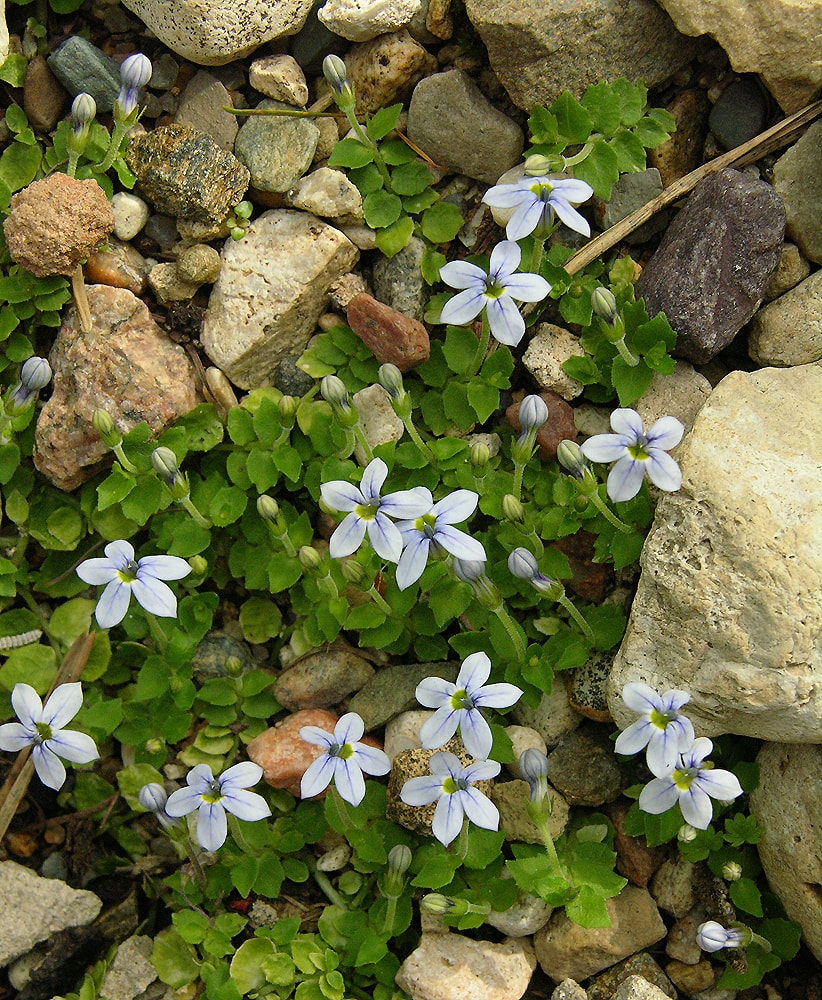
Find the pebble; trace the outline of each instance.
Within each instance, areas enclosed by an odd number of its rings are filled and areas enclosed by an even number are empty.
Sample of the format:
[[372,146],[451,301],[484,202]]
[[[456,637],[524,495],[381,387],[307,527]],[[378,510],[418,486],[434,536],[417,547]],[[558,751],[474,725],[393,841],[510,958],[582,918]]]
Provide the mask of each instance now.
[[[562,399],[554,393],[543,392],[538,395],[545,402],[548,409],[548,419],[537,433],[536,441],[540,458],[544,461],[552,461],[556,456],[556,451],[560,442],[565,439],[576,441],[577,435],[572,408]],[[520,403],[515,403],[506,408],[505,414],[509,423],[518,434],[521,429],[518,416]]]
[[658,249],[636,282],[636,297],[644,296],[649,315],[662,311],[677,334],[675,354],[697,364],[708,362],[726,347],[759,306],[779,260],[784,233],[784,212],[780,199],[771,186],[744,173],[726,168],[700,182],[666,232]]
[[222,82],[206,70],[199,70],[191,79],[182,93],[178,109],[174,118],[175,124],[189,127],[210,136],[219,148],[229,153],[233,153],[235,140],[239,129],[238,117],[223,108],[233,106],[232,97]]
[[451,15],[451,0],[422,0],[419,8],[407,26],[412,36],[422,44],[426,45],[450,39],[453,33],[453,19]]
[[556,746],[566,736],[571,733],[581,724],[583,719],[570,705],[566,685],[556,682],[552,687],[551,692],[543,695],[538,706],[533,708],[520,702],[512,708],[510,716],[517,724],[532,728],[541,735],[548,747]]
[[172,342],[153,320],[146,305],[126,289],[94,284],[87,289],[93,325],[90,335],[80,332],[75,309],[68,312],[48,357],[54,373],[52,394],[39,414],[35,435],[34,465],[59,489],[72,491],[111,462],[111,452],[93,429],[92,416],[96,408],[106,408],[123,434],[145,419],[155,437],[199,402],[194,369],[184,349]]
[[368,661],[351,651],[330,649],[326,651],[317,651],[301,658],[296,664],[283,671],[277,678],[274,689],[275,698],[286,708],[292,711],[305,709],[328,708],[339,704],[347,696],[363,687],[374,676],[375,670]]
[[199,0],[176,0],[172,5],[165,0],[124,0],[124,6],[135,13],[152,33],[173,52],[198,65],[222,65],[244,57],[266,42],[294,34],[301,28],[312,6],[312,0],[280,0],[276,4],[266,0],[246,0],[242,3],[224,3],[205,5]]
[[813,404],[822,398],[822,369],[816,364],[729,374],[715,387],[677,453],[684,480],[680,492],[663,494],[643,550],[643,569],[627,628],[609,679],[608,702],[616,723],[623,729],[636,718],[621,701],[624,684],[642,680],[659,690],[678,689],[691,692],[688,714],[701,736],[732,732],[761,739],[801,743],[814,738],[822,726],[822,698],[819,693],[818,623],[822,615],[819,590],[807,582],[822,576],[822,527],[818,513],[818,496],[822,486],[822,407]]
[[241,674],[254,669],[257,665],[247,644],[221,630],[212,630],[199,642],[192,657],[191,663],[195,679],[200,683],[213,678],[229,676],[229,659],[239,664]]
[[692,909],[696,901],[694,883],[697,866],[677,853],[665,860],[653,875],[650,884],[650,891],[660,908],[678,919],[682,918]]
[[369,683],[350,699],[349,708],[363,718],[366,732],[379,728],[401,713],[418,707],[415,695],[417,685],[426,677],[435,676],[454,682],[458,672],[458,665],[450,663],[423,663],[419,664],[390,664],[380,669]]
[[401,372],[407,372],[428,359],[430,352],[430,340],[426,328],[417,320],[405,315],[378,301],[367,293],[363,292],[358,294],[349,302],[346,312],[348,324],[356,335],[367,345],[380,363],[391,363],[397,366]]
[[26,71],[23,95],[23,108],[31,126],[36,132],[47,133],[56,126],[66,104],[66,93],[49,68],[46,58],[41,54],[37,54],[29,61]]
[[150,268],[145,259],[132,245],[110,237],[105,245],[105,249],[93,253],[84,264],[84,274],[87,282],[91,284],[103,284],[127,289],[135,295],[140,296],[144,292],[148,273]]
[[724,89],[711,110],[709,117],[709,126],[713,135],[726,150],[732,149],[757,136],[766,126],[768,111],[768,103],[761,87],[755,77],[744,77],[733,82]]
[[752,360],[762,366],[787,367],[812,363],[822,358],[822,271],[817,271],[794,288],[759,310],[754,316],[749,328],[748,339],[748,353]]
[[214,283],[218,278],[221,268],[221,261],[219,253],[212,247],[206,244],[196,244],[183,250],[177,259],[176,268],[181,279],[198,285]]
[[[545,927],[535,934],[534,943],[537,959],[544,972],[554,980],[569,978],[580,981],[610,967],[620,960],[654,944],[665,936],[666,929],[655,903],[647,890],[628,884],[619,895],[604,901],[612,925],[604,928],[584,928],[570,921],[563,910],[556,910]],[[613,992],[600,995],[610,997]]]
[[[613,186],[610,197],[607,201],[596,197],[593,200],[594,218],[599,229],[607,230],[662,193],[663,187],[660,171],[652,167],[635,173],[624,173]],[[669,220],[669,213],[665,211],[656,213],[652,218],[623,239],[629,245],[643,244],[651,237],[666,228]]]
[[584,389],[583,384],[565,374],[561,367],[563,363],[573,357],[583,357],[585,353],[579,342],[567,329],[548,323],[537,324],[523,356],[522,363],[531,374],[541,389],[555,394],[569,402],[581,395]]
[[[404,425],[393,409],[389,394],[381,385],[376,384],[365,387],[353,395],[353,401],[359,416],[359,424],[366,442],[372,450],[384,444],[399,442],[404,434]],[[355,458],[363,466],[368,464],[369,458],[359,440],[355,447]]]
[[317,146],[315,150],[313,164],[320,164],[329,158],[336,144],[340,137],[336,121],[329,117],[321,116],[314,119],[314,123],[318,130],[319,134]]
[[298,179],[288,196],[288,200],[293,207],[306,211],[323,218],[342,219],[350,221],[362,221],[362,196],[356,186],[342,171],[327,167],[321,167]]
[[56,172],[32,183],[12,196],[10,213],[3,224],[9,254],[13,260],[38,277],[61,274],[71,275],[79,263],[96,250],[114,228],[114,217],[109,201],[96,180],[81,180]]
[[508,939],[500,943],[472,939],[453,932],[448,934],[436,933],[423,933],[417,947],[402,964],[396,975],[397,986],[411,996],[432,1000],[519,1000],[526,991],[536,964],[533,947],[529,941],[521,939]]
[[617,798],[624,787],[622,772],[613,751],[613,745],[606,730],[586,722],[572,733],[568,734],[548,756],[550,774],[552,783],[571,806],[580,805],[598,807]]
[[588,995],[586,990],[573,980],[568,978],[559,983],[551,995],[551,1000],[588,1000]]
[[376,298],[396,311],[422,322],[429,295],[429,287],[424,280],[421,273],[421,265],[426,249],[425,242],[413,235],[408,244],[392,257],[379,256],[373,266],[373,283]]
[[153,213],[145,225],[143,232],[144,236],[153,241],[161,252],[167,252],[174,246],[178,238],[178,231],[175,219],[171,216],[158,213]]
[[[334,307],[344,312],[348,305],[355,296],[363,292],[370,293],[370,289],[364,277],[359,272],[352,272],[342,276],[331,285],[330,292],[330,299]],[[344,317],[336,313],[331,313],[327,321],[327,327],[323,322],[322,317],[320,325],[327,329],[345,323]]]
[[614,1000],[667,1000],[669,995],[641,976],[628,976],[619,986],[613,996]]
[[47,58],[48,66],[51,72],[63,86],[72,98],[77,94],[83,91],[90,94],[95,100],[98,113],[110,112],[120,89],[120,76],[118,64],[90,42],[78,35],[71,35]]
[[[312,121],[281,116],[252,116],[246,120],[239,130],[235,142],[235,155],[249,170],[251,187],[266,192],[288,192],[311,166],[319,136],[318,129]],[[287,109],[289,105],[266,99],[257,104],[257,109]]]
[[318,11],[319,20],[335,34],[354,42],[363,42],[384,34],[393,32],[407,25],[420,8],[421,0],[392,0],[391,4],[383,0],[327,0]]
[[251,223],[242,241],[227,240],[222,252],[222,269],[212,291],[202,325],[201,342],[210,359],[238,387],[248,389],[270,384],[280,359],[300,356],[327,306],[329,286],[338,278],[352,269],[358,258],[358,250],[336,229],[306,213],[292,210],[276,210],[263,213]]
[[220,223],[242,198],[248,186],[249,172],[232,154],[220,148],[211,137],[187,126],[169,125],[130,139],[124,159],[135,174],[141,191],[158,212],[206,223]]
[[676,122],[676,129],[666,142],[647,152],[647,163],[658,170],[665,188],[697,167],[702,161],[702,153],[708,129],[709,102],[703,88],[689,88],[677,94],[666,107]]
[[162,53],[159,58],[152,60],[152,73],[148,84],[153,90],[168,91],[173,87],[178,77],[180,70],[180,64],[168,53]]
[[308,88],[304,73],[298,62],[291,55],[275,55],[256,59],[251,64],[249,72],[249,83],[253,88],[266,97],[296,107],[304,108],[308,100]]
[[[515,5],[503,0],[466,0],[465,11],[487,49],[492,69],[514,103],[529,112],[535,103],[549,106],[566,88],[579,100],[588,86],[620,77],[641,79],[650,89],[666,80],[699,51],[699,41],[677,32],[669,16],[652,0],[635,0],[628,5],[607,0],[577,0],[572,5],[565,0],[519,0]],[[585,52],[585,59],[568,58],[568,52]]]
[[15,959],[27,953],[34,945],[67,928],[87,925],[96,918],[102,907],[101,901],[93,892],[71,888],[61,880],[42,878],[28,868],[11,861],[0,861],[0,968],[4,968]]
[[427,710],[412,710],[403,712],[388,722],[385,728],[385,752],[392,761],[397,754],[403,751],[421,749],[421,744],[419,732],[422,725],[433,713]]
[[114,214],[114,233],[117,238],[123,241],[130,241],[144,228],[150,216],[150,209],[144,200],[129,192],[122,191],[114,194],[111,200],[111,207]]
[[[703,905],[699,904],[693,907],[673,924],[669,931],[665,946],[665,952],[671,958],[687,964],[696,964],[702,959],[703,953],[696,939],[697,930],[700,925],[708,919],[708,913]],[[713,918],[718,915],[713,913]]]
[[490,103],[467,74],[457,69],[424,78],[415,86],[408,113],[408,137],[435,162],[455,172],[492,185],[502,174],[520,161],[524,146],[523,132],[518,125]]
[[818,120],[778,159],[773,168],[773,185],[785,208],[787,234],[807,259],[822,264],[822,212],[818,209],[822,201],[822,121]]
[[150,270],[148,276],[148,283],[158,302],[162,304],[191,300],[197,291],[200,285],[184,280],[179,273],[175,262],[167,262],[154,265]]
[[617,855],[616,870],[633,884],[646,887],[653,875],[665,860],[666,854],[665,850],[659,847],[653,848],[648,847],[644,837],[627,836],[624,832],[624,822],[631,806],[624,800],[619,800],[608,807],[606,811],[615,829],[614,849]]
[[[651,382],[642,397],[633,405],[641,417],[646,428],[650,428],[657,420],[667,415],[677,417],[687,430],[692,427],[698,413],[712,392],[711,383],[687,361],[676,360],[671,375],[654,374]],[[675,457],[679,446],[669,452]]]
[[[492,784],[489,795],[500,812],[500,828],[504,831],[506,840],[513,842],[539,844],[543,843],[542,833],[533,822],[527,811],[527,804],[530,798],[530,786],[524,779],[515,780]],[[548,828],[554,841],[563,834],[567,826],[570,814],[569,805],[561,794],[549,783],[549,791],[553,808],[551,816],[548,821]]]
[[607,703],[606,692],[607,681],[613,658],[612,654],[602,653],[594,653],[582,666],[568,672],[566,676],[570,702],[574,710],[593,721],[605,723],[612,721]]
[[278,359],[272,372],[272,385],[279,389],[285,394],[300,397],[304,395],[315,386],[315,380],[295,365],[300,355],[289,357],[282,357]]
[[348,77],[356,95],[356,109],[358,114],[370,113],[394,103],[403,96],[424,76],[436,70],[436,59],[412,38],[405,28],[355,45],[345,56]]
[[696,964],[689,964],[674,960],[668,963],[665,968],[666,973],[676,988],[682,991],[685,996],[692,997],[713,986],[715,982],[715,968],[709,960],[704,959]]
[[607,593],[612,589],[614,576],[612,568],[607,564],[595,561],[595,545],[596,537],[583,529],[573,534],[567,535],[550,544],[567,557],[571,570],[571,578],[567,585],[568,590],[587,601],[598,605],[602,603]]
[[589,986],[589,1000],[613,1000],[614,995],[621,984],[630,977],[637,976],[659,988],[665,996],[676,999],[676,991],[660,965],[647,953],[641,952],[631,956],[599,974]]
[[153,942],[151,937],[143,935],[135,935],[120,943],[113,961],[107,970],[99,994],[109,1000],[133,1000],[144,992],[157,978],[157,972],[151,961]]
[[[520,938],[532,935],[545,925],[553,912],[553,908],[538,897],[526,892],[520,891],[513,905],[504,911],[490,911],[484,922],[509,937]],[[502,878],[511,878],[510,873],[504,868]]]
[[514,760],[504,765],[505,769],[516,778],[523,778],[519,765],[519,758],[526,749],[535,749],[544,754],[548,750],[544,739],[536,730],[526,726],[510,725],[505,727],[505,731],[511,740],[514,754]]
[[784,243],[782,249],[779,263],[770,281],[764,300],[767,303],[777,298],[796,286],[810,274],[810,265],[795,245],[790,243]]

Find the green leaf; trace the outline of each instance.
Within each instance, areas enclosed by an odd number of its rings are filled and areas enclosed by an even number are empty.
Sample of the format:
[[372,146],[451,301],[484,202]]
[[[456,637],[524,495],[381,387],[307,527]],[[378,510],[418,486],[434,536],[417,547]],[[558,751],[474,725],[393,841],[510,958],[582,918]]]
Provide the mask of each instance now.
[[240,623],[245,639],[252,644],[263,643],[269,639],[279,636],[282,626],[282,615],[277,605],[270,601],[257,597],[251,597],[242,604],[240,611]]
[[237,521],[242,515],[248,503],[248,496],[246,492],[234,486],[228,486],[220,489],[213,498],[208,509],[208,515],[216,526],[224,527]]
[[163,982],[175,989],[180,989],[196,981],[199,976],[200,964],[195,960],[193,948],[186,944],[174,928],[167,928],[155,936],[151,960],[158,975]]
[[601,140],[594,143],[589,156],[574,167],[574,176],[590,184],[596,194],[605,200],[610,198],[613,186],[619,178],[619,171],[617,155],[610,145]]
[[593,125],[593,129],[608,137],[612,136],[620,125],[622,118],[622,109],[619,95],[610,83],[603,82],[588,87],[582,97],[581,104],[590,115]]
[[354,138],[346,138],[337,142],[328,161],[328,165],[332,167],[358,168],[364,166],[373,160],[373,151]]
[[41,644],[33,644],[29,646],[13,649],[9,654],[5,664],[0,669],[0,684],[10,692],[18,682],[28,683],[42,696],[46,693],[54,680],[57,672],[56,656],[53,647]]
[[397,121],[402,110],[402,104],[396,104],[388,107],[379,109],[368,121],[366,130],[369,137],[376,142],[384,137],[396,127]]
[[644,170],[646,166],[646,155],[645,148],[636,136],[626,128],[620,128],[612,139],[608,142],[608,146],[612,149],[616,156],[618,169],[622,173],[638,172]]
[[25,57],[20,53],[10,53],[0,68],[0,79],[14,88],[21,88],[24,84],[28,62]]
[[556,116],[540,105],[535,105],[528,120],[528,127],[534,144],[553,144],[557,142],[558,136],[558,125]]
[[382,175],[377,167],[374,163],[369,163],[362,167],[350,170],[349,173],[349,178],[357,187],[363,197],[384,187],[384,180]]
[[416,215],[432,206],[439,201],[439,196],[437,192],[430,187],[417,194],[404,196],[402,199],[404,211],[411,215]]
[[417,154],[412,150],[408,144],[398,137],[397,139],[388,140],[380,144],[380,151],[386,164],[390,166],[394,166],[413,161],[417,158]]
[[591,885],[582,885],[577,896],[566,904],[565,909],[566,916],[572,921],[585,928],[610,927],[611,921],[605,904],[605,900]]
[[731,900],[737,908],[758,917],[762,917],[763,913],[761,895],[756,883],[751,879],[744,877],[730,883],[729,892]]
[[477,416],[479,423],[483,423],[499,408],[500,394],[498,389],[481,381],[475,380],[468,384],[467,397]]
[[382,624],[386,618],[385,612],[380,608],[373,604],[362,604],[351,609],[346,618],[344,627],[348,630],[358,630],[366,628],[374,628]]
[[440,201],[424,212],[421,221],[421,229],[424,236],[434,244],[440,244],[447,243],[454,239],[465,222],[457,206],[445,201]]
[[726,841],[734,847],[739,847],[746,843],[757,844],[761,838],[762,830],[754,816],[737,813],[732,817],[726,819],[724,825],[724,836]]
[[367,195],[363,200],[363,214],[366,224],[374,229],[378,229],[388,227],[397,221],[402,213],[402,204],[398,196],[384,190],[378,190]]
[[413,161],[396,167],[391,174],[391,185],[394,192],[399,195],[416,195],[429,188],[432,182],[432,176],[428,167],[420,161]]
[[278,482],[279,472],[275,465],[272,453],[265,447],[254,447],[248,454],[246,462],[246,472],[258,493],[263,494]]
[[453,879],[457,867],[459,867],[460,860],[451,855],[447,855],[443,853],[434,854],[426,859],[420,871],[412,881],[411,885],[429,889],[437,889],[449,884]]
[[0,180],[7,185],[11,192],[17,191],[27,186],[36,176],[39,169],[42,157],[42,151],[38,145],[24,145],[18,142],[14,142],[5,149],[0,159]]
[[137,484],[137,479],[118,465],[113,467],[110,475],[97,486],[98,510],[103,511],[115,504],[119,503],[128,496]]
[[413,234],[414,228],[413,220],[407,216],[403,216],[391,225],[377,231],[375,238],[377,248],[387,257],[393,257],[407,245]]
[[[231,978],[243,996],[254,990],[258,990],[272,980],[268,980],[263,968],[263,963],[275,955],[276,947],[270,940],[263,938],[253,938],[242,943],[235,953],[231,961],[229,969]],[[237,866],[232,869],[232,876],[234,879]],[[289,961],[293,973],[293,964]],[[285,955],[276,957],[287,958]]]
[[611,378],[618,395],[620,406],[628,407],[642,396],[648,388],[653,378],[653,371],[641,360],[636,366],[629,366],[622,357],[618,355],[614,359],[612,367]]
[[566,90],[560,96],[548,109],[553,113],[557,120],[558,137],[566,145],[587,142],[593,129],[593,124],[591,118],[583,106]]
[[470,384],[463,381],[454,380],[447,385],[442,395],[444,409],[446,416],[462,430],[466,431],[475,423],[476,415],[473,407],[468,400],[468,388]]
[[619,101],[621,110],[621,123],[626,126],[630,126],[636,123],[642,116],[647,100],[647,89],[641,80],[633,83],[622,76],[610,84]]
[[515,363],[511,351],[500,345],[483,363],[480,374],[483,381],[500,389],[507,389],[510,385],[510,377],[514,369]]
[[[445,255],[431,248],[426,246],[421,262],[420,267],[421,274],[424,280],[428,285],[432,285],[438,282],[440,270],[447,261]],[[16,316],[14,320],[16,326]]]
[[669,133],[672,129],[666,128],[662,121],[650,116],[644,117],[634,125],[632,130],[637,139],[641,142],[644,147],[649,149],[657,147],[667,140]]
[[476,354],[478,343],[477,338],[473,331],[465,327],[453,326],[447,326],[445,340],[442,348],[445,359],[452,372],[459,375],[463,375],[467,373]]

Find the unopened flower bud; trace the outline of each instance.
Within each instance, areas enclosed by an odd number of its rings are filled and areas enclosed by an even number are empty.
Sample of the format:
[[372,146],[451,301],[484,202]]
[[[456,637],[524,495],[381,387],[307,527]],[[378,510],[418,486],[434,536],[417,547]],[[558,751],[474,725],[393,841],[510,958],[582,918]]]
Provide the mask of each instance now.
[[45,358],[33,356],[24,363],[20,372],[19,381],[10,394],[7,410],[12,416],[22,413],[33,400],[39,390],[49,383],[52,373],[49,363]]
[[275,499],[267,495],[263,494],[257,498],[257,510],[259,514],[263,519],[272,523],[276,523],[279,518],[279,505]]
[[95,99],[89,94],[81,91],[74,99],[71,106],[71,116],[75,127],[89,124],[95,118],[97,109]]
[[537,431],[545,424],[549,417],[549,412],[546,402],[538,395],[532,394],[525,397],[520,404],[518,411],[518,418],[523,434]]
[[485,574],[486,564],[483,560],[466,560],[454,557],[452,565],[453,572],[457,579],[466,583],[471,583],[475,581]]
[[298,556],[300,563],[304,570],[313,573],[317,572],[322,566],[322,559],[315,547],[306,545],[299,548]]
[[402,374],[397,366],[390,363],[386,363],[380,366],[378,373],[378,379],[380,384],[386,391],[393,400],[401,398],[405,393]]
[[591,293],[591,303],[594,313],[611,326],[614,325],[619,314],[615,297],[611,291],[603,286],[599,286]]
[[180,476],[180,472],[176,456],[171,449],[163,446],[159,446],[153,450],[151,457],[151,463],[154,470],[157,474],[167,482],[169,486],[173,486]]
[[321,380],[320,389],[321,395],[332,407],[341,409],[346,411],[350,409],[350,402],[347,390],[343,382],[339,377],[332,375],[328,375]]
[[[466,912],[464,908],[468,901],[455,899],[446,896],[440,893],[428,893],[421,898],[420,907],[428,912],[441,916],[453,914],[458,915]],[[461,908],[458,904],[462,904]]]
[[120,65],[120,79],[124,87],[137,90],[145,86],[152,77],[152,64],[147,56],[138,52],[127,57]]
[[491,457],[491,451],[487,444],[481,443],[476,443],[471,446],[470,453],[470,460],[476,476],[483,476]]
[[697,929],[696,938],[697,943],[702,950],[708,953],[712,953],[725,948],[745,947],[752,940],[753,934],[750,929],[741,925],[726,929],[716,921],[708,921],[699,925]]
[[283,395],[278,402],[278,411],[281,422],[285,426],[293,426],[300,400],[294,396],[288,395]]
[[557,601],[566,594],[562,585],[541,573],[536,559],[531,552],[521,546],[510,553],[507,563],[509,571],[517,578],[527,580],[537,591],[553,601]]
[[727,861],[722,867],[721,871],[723,879],[729,882],[738,881],[743,875],[742,867],[738,862],[732,861]]
[[138,792],[138,800],[141,806],[148,811],[156,813],[164,811],[167,802],[168,796],[163,786],[155,782],[143,785]]
[[527,748],[520,756],[518,762],[520,773],[530,786],[532,803],[540,801],[548,794],[547,778],[549,767],[549,763],[545,754],[535,748]]
[[525,521],[524,507],[519,499],[512,494],[507,494],[503,497],[502,504],[502,512],[504,517],[513,524],[523,525]]
[[540,176],[563,171],[565,167],[565,160],[563,156],[559,155],[554,155],[532,154],[525,159],[525,173],[529,176]]
[[355,559],[344,559],[339,562],[341,572],[344,579],[347,583],[358,586],[362,583],[366,576],[366,568]]
[[565,438],[558,444],[556,455],[558,463],[576,479],[582,480],[590,467],[582,452],[581,447],[575,442]]
[[149,754],[157,754],[164,750],[165,744],[160,738],[151,738],[145,742],[144,747],[145,752]]
[[202,577],[208,572],[208,562],[203,556],[198,554],[188,558],[188,561],[191,568],[191,575],[193,578]]
[[113,447],[121,443],[122,436],[116,427],[112,418],[106,410],[99,408],[94,411],[92,419],[94,428],[103,442],[109,447]]
[[698,834],[698,830],[690,824],[686,823],[679,828],[677,835],[677,841],[684,843],[689,843],[694,841]]
[[325,57],[322,66],[323,74],[332,88],[339,93],[344,85],[347,83],[347,70],[344,61],[338,56],[334,54],[330,54]]
[[388,852],[388,864],[389,870],[398,874],[402,875],[409,869],[412,859],[412,853],[409,847],[404,844],[397,844]]

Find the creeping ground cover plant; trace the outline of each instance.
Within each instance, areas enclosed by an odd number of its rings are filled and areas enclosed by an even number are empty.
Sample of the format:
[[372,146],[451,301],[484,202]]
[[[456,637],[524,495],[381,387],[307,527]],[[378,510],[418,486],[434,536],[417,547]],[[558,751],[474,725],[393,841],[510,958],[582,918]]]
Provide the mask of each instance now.
[[[481,940],[520,903],[559,911],[584,929],[609,927],[613,901],[628,883],[616,866],[620,836],[639,836],[703,866],[708,887],[696,941],[718,963],[720,987],[744,988],[796,953],[797,932],[759,878],[757,823],[745,810],[757,776],[746,744],[700,736],[686,714],[690,694],[629,683],[622,697],[637,719],[615,738],[623,790],[634,802],[619,831],[606,808],[569,805],[544,738],[529,724],[573,670],[612,659],[626,627],[626,602],[614,584],[632,582],[658,491],[676,492],[683,480],[674,453],[686,429],[674,415],[645,426],[635,405],[656,375],[671,374],[675,331],[634,296],[634,261],[616,254],[570,274],[567,235],[590,237],[589,198],[607,198],[620,175],[644,169],[646,150],[664,142],[674,122],[648,104],[644,85],[620,80],[533,110],[519,178],[486,190],[483,204],[508,214],[487,253],[466,254],[454,239],[467,223],[435,168],[397,133],[401,104],[360,117],[344,61],[333,54],[323,64],[335,106],[351,128],[328,159],[357,185],[379,254],[394,256],[416,235],[422,243],[421,272],[433,292],[427,309],[431,356],[410,372],[377,358],[342,320],[314,337],[298,362],[314,385],[299,398],[265,385],[224,406],[202,402],[161,434],[100,407],[90,419],[111,463],[72,494],[60,492],[32,466],[35,420],[53,373],[46,355],[69,293],[67,280],[38,279],[4,260],[1,337],[0,480],[4,518],[0,574],[0,748],[8,779],[0,794],[0,839],[26,816],[14,812],[27,791],[39,811],[60,810],[86,824],[92,844],[77,883],[127,872],[139,879],[154,970],[180,997],[403,1000],[397,972],[421,939],[420,910]],[[135,52],[123,61],[110,131],[96,120],[95,100],[82,93],[46,144],[16,105],[5,114],[15,156],[0,155],[0,210],[8,212],[10,195],[49,171],[98,182],[107,195],[135,183],[122,155],[152,71],[146,56]],[[535,393],[518,363],[536,322],[558,318],[574,329],[582,351],[563,365],[614,432],[545,444],[558,420],[549,394]],[[398,434],[374,436],[360,391],[377,388]],[[96,997],[113,955],[108,953],[67,996]],[[232,239],[242,239],[254,205],[239,203],[227,222]]]

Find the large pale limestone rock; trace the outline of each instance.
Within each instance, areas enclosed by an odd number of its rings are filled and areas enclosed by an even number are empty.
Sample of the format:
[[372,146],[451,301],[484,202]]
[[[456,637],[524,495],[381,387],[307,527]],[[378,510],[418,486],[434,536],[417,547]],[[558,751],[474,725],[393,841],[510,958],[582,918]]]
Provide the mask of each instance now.
[[305,346],[328,302],[328,290],[334,281],[352,269],[359,256],[358,250],[341,232],[307,213],[288,210],[274,210],[265,213],[253,222],[241,241],[228,240],[222,252],[222,269],[212,291],[201,333],[202,344],[210,359],[239,387],[250,389],[270,384],[273,371],[281,357],[298,355]]
[[822,366],[815,364],[786,369],[765,369],[752,373],[734,372],[721,381],[701,410],[677,455],[684,475],[681,491],[663,496],[641,557],[642,573],[626,634],[609,678],[608,699],[613,718],[622,729],[635,719],[619,697],[625,682],[644,681],[661,692],[675,687],[692,693],[688,711],[700,735],[735,733],[782,742],[822,742],[822,587]]
[[687,35],[707,34],[713,37],[727,53],[736,72],[754,72],[760,74],[766,85],[786,113],[796,112],[811,100],[822,85],[822,60],[819,55],[820,39],[822,35],[822,4],[817,0],[657,0],[671,17],[679,31]]
[[781,900],[789,917],[801,926],[803,939],[818,960],[822,960],[822,845],[818,834],[822,824],[822,784],[818,779],[822,765],[822,747],[773,743],[764,745],[757,758],[760,768],[760,784],[751,795],[751,811],[764,831],[757,848],[765,874],[771,887]]
[[195,63],[202,65],[222,65],[247,55],[266,42],[297,33],[302,27],[312,7],[312,0],[228,0],[217,3],[204,0],[124,0],[124,6],[138,15],[150,30],[174,52]]

